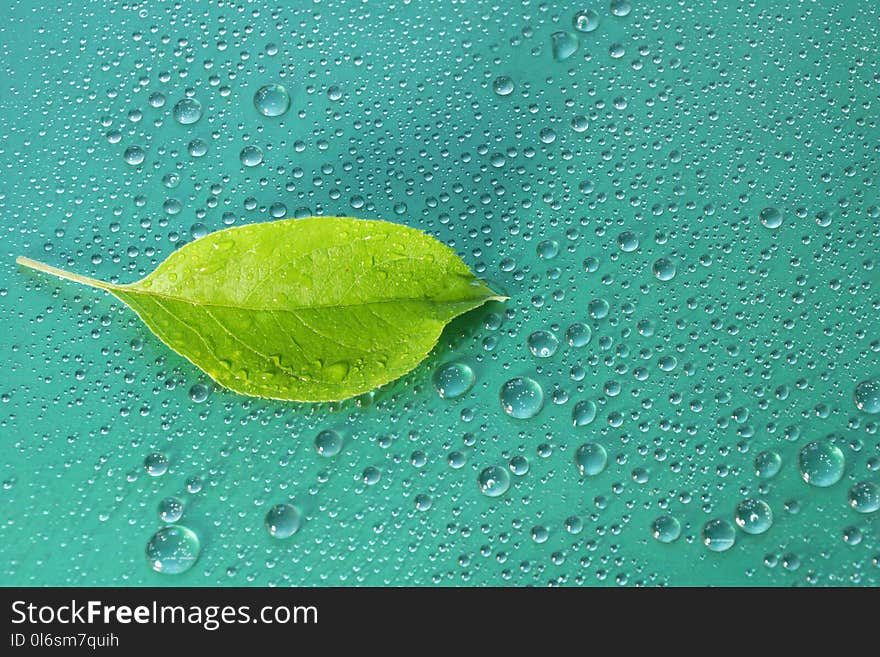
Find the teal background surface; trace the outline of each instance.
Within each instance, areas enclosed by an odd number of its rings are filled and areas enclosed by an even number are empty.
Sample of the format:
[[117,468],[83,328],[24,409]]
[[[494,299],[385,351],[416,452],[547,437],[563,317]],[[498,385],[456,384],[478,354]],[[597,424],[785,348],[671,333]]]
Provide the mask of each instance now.
[[[330,2],[179,2],[4,3],[0,30],[3,82],[0,91],[0,289],[3,374],[0,385],[0,585],[880,585],[880,513],[871,509],[880,483],[880,419],[869,384],[880,386],[880,202],[877,195],[880,9],[873,1],[557,2],[338,1]],[[136,281],[183,243],[227,226],[309,214],[381,218],[420,227],[454,248],[480,276],[511,297],[455,320],[427,361],[400,381],[349,403],[306,405],[245,398],[212,386],[207,377],[152,336],[130,310],[106,294],[17,267],[18,254],[107,280]],[[183,506],[179,523],[199,536],[198,559],[182,574],[154,573],[144,549],[163,524],[159,505],[171,496]],[[506,380],[527,376],[542,386],[545,406],[529,420],[509,417],[498,399]],[[751,498],[767,503],[773,523],[759,536],[736,529],[734,546],[717,552],[711,528],[734,531],[738,504]],[[457,400],[440,398],[431,376],[450,361],[473,369],[475,386]],[[483,495],[477,479],[487,466],[507,467],[516,456],[528,462],[501,497]],[[265,117],[254,107],[254,92],[272,82],[286,87],[292,104],[282,116]],[[270,535],[264,518],[277,503],[299,510],[300,529],[286,539]],[[584,442],[603,446],[608,465],[594,477],[579,474],[575,453]],[[183,126],[173,116],[174,105],[189,95],[203,106],[200,120]],[[332,458],[317,454],[314,438],[324,429],[339,432],[344,447]],[[651,535],[655,520],[665,515],[679,522],[681,537],[665,544]],[[529,337],[549,331],[559,343],[549,358],[533,354]],[[600,18],[594,32],[575,30],[574,13],[592,7]],[[594,422],[574,427],[574,406],[589,399],[597,406]],[[781,459],[778,474],[756,473],[756,457],[770,450]],[[587,345],[570,345],[565,334],[578,321],[592,329]],[[240,152],[249,145],[262,149],[262,163],[245,167]],[[804,479],[829,473],[836,482],[819,488]]]

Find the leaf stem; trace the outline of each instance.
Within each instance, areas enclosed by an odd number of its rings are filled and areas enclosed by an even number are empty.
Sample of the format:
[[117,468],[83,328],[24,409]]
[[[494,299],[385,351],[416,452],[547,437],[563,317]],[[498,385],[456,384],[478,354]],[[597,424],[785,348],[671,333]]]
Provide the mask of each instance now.
[[62,279],[68,280],[88,286],[105,290],[112,290],[115,286],[109,283],[63,270],[49,265],[23,256],[16,257],[17,264],[42,272],[50,274]]

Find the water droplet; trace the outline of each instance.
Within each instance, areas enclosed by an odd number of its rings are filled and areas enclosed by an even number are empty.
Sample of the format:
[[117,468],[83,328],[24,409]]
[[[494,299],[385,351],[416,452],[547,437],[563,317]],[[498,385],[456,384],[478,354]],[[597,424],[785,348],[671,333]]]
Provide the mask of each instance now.
[[498,76],[493,83],[493,89],[496,94],[503,97],[513,93],[515,86],[513,80],[507,76]]
[[511,458],[509,462],[509,468],[512,473],[517,476],[524,476],[529,471],[530,465],[528,460],[524,456],[518,455]]
[[136,166],[142,163],[145,159],[145,151],[139,146],[133,145],[126,148],[123,156],[126,163],[133,166]]
[[510,476],[507,470],[499,466],[490,466],[481,471],[478,477],[478,484],[480,489],[483,494],[489,497],[498,497],[506,493],[510,486]]
[[736,524],[740,529],[749,534],[760,534],[765,532],[773,525],[773,515],[769,506],[764,501],[755,499],[745,499],[738,504],[735,510],[735,520]]
[[528,348],[533,355],[539,358],[547,358],[551,357],[556,353],[559,342],[555,335],[548,331],[543,330],[539,330],[530,334],[527,340]]
[[446,399],[455,399],[460,397],[467,393],[472,387],[475,381],[475,376],[472,368],[463,363],[452,362],[442,365],[435,372],[432,379],[433,383],[440,397]]
[[174,523],[180,520],[183,514],[184,507],[182,501],[176,497],[167,497],[160,502],[158,512],[159,510],[159,516],[162,521],[168,523]]
[[632,7],[629,0],[612,0],[610,4],[610,10],[612,14],[618,17],[625,17],[630,14]]
[[175,120],[182,125],[190,125],[199,121],[202,116],[202,106],[200,102],[192,98],[186,98],[177,102],[173,109],[173,115]]
[[375,485],[381,478],[381,471],[371,465],[362,471],[361,479],[363,483],[369,486]]
[[569,326],[565,335],[566,340],[571,347],[582,347],[586,345],[590,342],[592,334],[590,327],[580,322],[576,322]]
[[714,519],[707,522],[703,527],[701,534],[701,538],[704,545],[710,550],[718,552],[725,551],[733,547],[736,537],[736,533],[735,529],[727,520],[721,519]]
[[855,387],[854,394],[855,405],[860,411],[871,414],[876,414],[880,413],[880,378],[871,378],[861,382]]
[[540,544],[544,543],[548,540],[549,536],[549,532],[547,528],[541,525],[537,525],[532,528],[530,533],[532,539],[535,543]]
[[420,494],[415,496],[414,502],[415,508],[419,511],[423,512],[429,510],[432,505],[432,498],[428,495],[424,494]]
[[880,509],[880,487],[872,482],[865,481],[854,484],[850,489],[848,493],[848,502],[851,508],[860,513],[871,513]]
[[681,525],[678,519],[670,515],[664,515],[655,519],[651,525],[651,531],[653,538],[662,543],[671,543],[678,539],[681,533]]
[[210,394],[211,390],[207,385],[200,383],[196,383],[190,388],[189,393],[190,399],[195,403],[201,403],[207,400]]
[[559,244],[554,240],[543,240],[538,245],[536,250],[539,257],[543,260],[551,260],[557,257],[559,253]]
[[658,280],[666,282],[674,278],[677,270],[675,264],[667,258],[660,258],[653,263],[652,270],[654,275]]
[[591,400],[583,400],[576,403],[572,410],[572,417],[573,425],[577,427],[586,426],[590,424],[595,420],[597,413],[597,406],[595,402]]
[[190,234],[193,240],[200,239],[208,235],[209,231],[206,225],[199,223],[194,223],[190,228]]
[[564,61],[574,54],[578,48],[579,43],[577,37],[570,33],[563,31],[556,31],[551,36],[553,57],[558,61]]
[[626,253],[630,253],[636,251],[639,246],[639,240],[635,233],[631,231],[625,231],[620,233],[617,239],[618,245],[621,250]]
[[341,435],[337,432],[333,430],[327,429],[319,432],[316,437],[314,442],[317,453],[324,457],[330,458],[339,454],[343,446],[343,440]]
[[607,463],[607,453],[604,447],[600,444],[587,442],[578,447],[575,453],[574,460],[579,473],[583,476],[595,476],[604,471]]
[[517,419],[528,419],[537,415],[543,407],[544,399],[543,389],[536,381],[527,377],[517,377],[507,381],[502,387],[500,393],[500,400],[503,410],[510,416]]
[[169,463],[167,457],[163,454],[155,451],[147,456],[144,461],[144,468],[149,475],[155,477],[163,475],[167,472]]
[[190,569],[198,559],[200,552],[200,542],[197,535],[193,531],[186,527],[178,525],[170,525],[156,532],[150,539],[146,547],[146,559],[154,571],[164,574],[180,574]]
[[572,21],[575,29],[581,32],[586,33],[594,31],[598,28],[600,21],[600,17],[598,13],[591,9],[576,12]]
[[863,539],[863,534],[860,528],[853,526],[847,526],[842,533],[842,538],[846,544],[852,546],[859,545]]
[[341,88],[335,85],[331,85],[327,90],[327,96],[329,100],[334,102],[339,101],[342,97],[342,92]]
[[759,214],[759,218],[763,226],[771,229],[775,229],[781,226],[783,218],[781,213],[775,208],[769,207],[762,210]]
[[243,165],[247,167],[252,167],[257,166],[263,162],[263,151],[257,146],[250,145],[243,148],[240,153],[240,160]]
[[259,88],[254,97],[253,102],[256,109],[263,115],[269,117],[274,117],[282,115],[287,112],[291,104],[290,96],[285,87],[279,84],[268,84]]
[[809,484],[819,487],[827,487],[836,483],[842,478],[845,464],[845,458],[843,452],[829,440],[810,442],[800,450],[798,457],[798,464],[802,479]]
[[198,138],[192,140],[188,143],[187,150],[192,157],[202,157],[208,152],[208,144],[203,140]]
[[782,460],[779,454],[773,451],[767,450],[761,452],[756,456],[754,464],[756,476],[766,479],[772,478],[780,471],[782,464]]
[[293,506],[286,503],[277,504],[270,508],[265,517],[265,525],[270,535],[276,538],[281,539],[287,538],[299,531],[301,523],[301,513]]

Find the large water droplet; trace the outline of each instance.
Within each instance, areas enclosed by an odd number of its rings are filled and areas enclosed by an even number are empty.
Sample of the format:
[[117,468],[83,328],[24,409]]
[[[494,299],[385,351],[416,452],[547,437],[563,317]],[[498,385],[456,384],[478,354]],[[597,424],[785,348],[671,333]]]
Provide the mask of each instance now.
[[510,475],[506,469],[499,466],[489,466],[482,471],[478,477],[479,488],[483,494],[489,497],[498,497],[504,494],[510,488]]
[[527,377],[517,377],[507,381],[501,388],[500,399],[503,410],[510,416],[517,419],[528,419],[537,415],[543,407],[544,399],[543,389],[536,381]]
[[270,535],[276,538],[282,539],[290,537],[299,530],[301,523],[301,516],[298,510],[290,504],[282,503],[273,506],[267,513],[265,519],[265,525]]
[[556,31],[551,36],[553,57],[558,61],[564,61],[573,55],[578,48],[578,42],[577,37],[570,33],[563,31]]
[[551,357],[556,353],[559,342],[555,335],[549,331],[539,330],[530,334],[527,340],[528,348],[533,355],[540,358],[547,358]]
[[240,153],[240,160],[243,165],[247,167],[252,167],[257,166],[263,162],[263,151],[257,146],[250,145],[243,148]]
[[512,79],[507,76],[498,76],[493,83],[493,91],[499,96],[506,96],[512,94],[515,87]]
[[733,547],[736,537],[736,533],[735,529],[727,520],[721,519],[714,519],[707,522],[704,526],[701,532],[701,538],[704,545],[710,550],[718,552],[725,551]]
[[285,87],[279,84],[268,84],[259,88],[255,94],[253,100],[255,108],[263,115],[269,117],[274,117],[282,115],[287,112],[290,106],[291,102],[290,96]]
[[845,458],[843,452],[829,440],[810,442],[800,450],[798,457],[798,463],[801,476],[805,482],[818,487],[828,487],[838,482],[844,474]]
[[583,400],[574,405],[572,412],[572,417],[573,425],[577,427],[589,425],[594,421],[597,413],[597,406],[595,402],[591,400]]
[[202,116],[202,106],[200,102],[192,98],[186,98],[181,100],[174,106],[173,113],[174,119],[179,123],[183,125],[189,125],[198,122]]
[[195,403],[201,403],[207,400],[210,394],[211,389],[207,385],[200,383],[196,383],[190,388],[189,393],[190,399]]
[[343,446],[343,438],[339,433],[333,430],[327,429],[319,432],[316,437],[314,442],[317,453],[324,457],[330,458],[339,454]]
[[861,411],[871,414],[876,414],[880,413],[880,378],[871,378],[861,382],[855,387],[854,394],[854,399],[856,407]]
[[452,362],[442,365],[435,372],[432,379],[433,383],[440,397],[446,399],[454,399],[462,396],[468,392],[473,386],[475,379],[474,373],[471,367],[463,363]]
[[747,499],[740,502],[737,506],[735,512],[735,521],[738,527],[748,534],[760,534],[765,532],[773,525],[773,515],[769,506],[764,501],[756,499]]
[[658,541],[662,543],[671,543],[678,539],[681,533],[681,525],[679,520],[670,515],[664,515],[655,519],[651,525],[651,532],[653,537]]
[[126,163],[133,166],[136,166],[144,162],[145,156],[145,151],[139,146],[133,145],[126,148],[123,156]]
[[163,454],[155,451],[147,456],[144,461],[144,467],[147,473],[151,476],[157,477],[166,473],[168,469],[169,463],[167,457]]
[[871,513],[880,509],[880,488],[877,484],[868,481],[864,481],[855,484],[850,489],[848,493],[848,502],[851,508],[860,513]]
[[149,541],[146,547],[146,559],[154,571],[164,574],[180,574],[190,569],[198,559],[200,552],[200,542],[197,535],[193,531],[186,527],[178,525],[170,525],[156,532]]
[[605,449],[602,445],[594,443],[585,443],[578,447],[575,453],[574,460],[579,473],[583,476],[595,476],[604,471],[607,463],[607,453]]
[[660,258],[653,263],[652,270],[657,279],[664,282],[671,280],[675,277],[677,269],[674,263],[669,258]]
[[770,450],[766,450],[761,452],[756,456],[754,464],[756,476],[766,479],[772,478],[780,471],[782,464],[782,460],[778,453]]
[[573,16],[572,22],[575,29],[581,32],[586,33],[594,31],[598,28],[600,21],[600,17],[598,13],[590,8],[585,10],[579,11]]
[[168,523],[174,523],[180,520],[183,514],[184,507],[182,501],[176,497],[169,497],[162,500],[159,505],[159,516],[162,521]]
[[775,229],[781,226],[783,218],[781,213],[775,208],[769,207],[762,210],[759,214],[759,218],[763,226],[771,229]]

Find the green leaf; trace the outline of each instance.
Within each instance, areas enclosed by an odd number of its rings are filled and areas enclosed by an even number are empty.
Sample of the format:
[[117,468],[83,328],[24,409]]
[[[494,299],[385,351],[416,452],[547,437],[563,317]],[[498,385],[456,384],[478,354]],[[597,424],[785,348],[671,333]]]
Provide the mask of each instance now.
[[331,217],[311,217],[234,227],[210,234],[177,250],[144,279],[124,286],[88,278],[20,257],[18,263],[63,278],[108,291],[132,308],[160,340],[203,370],[220,385],[242,394],[284,400],[316,402],[342,400],[371,390],[409,372],[429,354],[449,320],[490,300],[506,300],[477,278],[451,249],[417,229],[381,221]]

